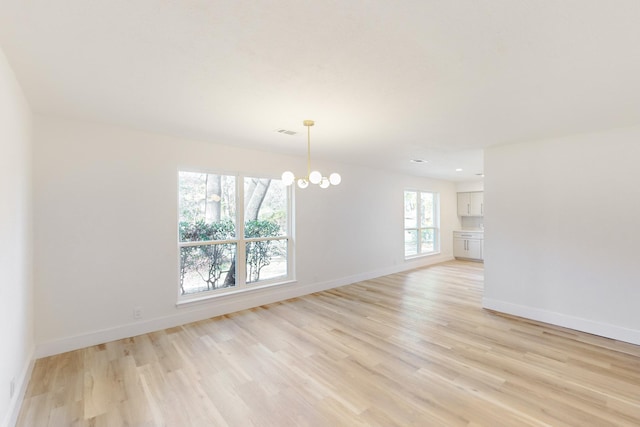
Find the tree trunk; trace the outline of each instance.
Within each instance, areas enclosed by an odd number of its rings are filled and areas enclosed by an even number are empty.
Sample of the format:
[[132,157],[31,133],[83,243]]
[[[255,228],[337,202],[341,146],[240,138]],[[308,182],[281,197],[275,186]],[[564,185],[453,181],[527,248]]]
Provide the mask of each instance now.
[[217,175],[207,174],[206,182],[205,203],[205,223],[214,223],[220,221],[221,205],[221,176]]
[[258,219],[258,214],[267,192],[270,184],[271,179],[253,179],[248,188],[251,192],[250,194],[246,193],[245,196],[245,206],[244,217],[245,222]]
[[236,265],[235,258],[234,258],[231,264],[231,266],[225,277],[223,287],[228,287],[235,286],[235,276]]

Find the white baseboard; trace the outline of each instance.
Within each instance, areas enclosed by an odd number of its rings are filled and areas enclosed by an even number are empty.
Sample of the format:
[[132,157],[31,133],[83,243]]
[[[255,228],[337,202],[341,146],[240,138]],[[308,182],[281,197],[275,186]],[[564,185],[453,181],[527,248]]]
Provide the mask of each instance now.
[[37,345],[35,353],[36,358],[40,358],[107,342],[139,335],[234,312],[301,296],[329,289],[404,271],[452,260],[454,257],[440,254],[418,259],[381,269],[308,285],[301,285],[295,282],[278,286],[261,288],[241,293],[220,296],[212,300],[207,300],[185,305],[191,308],[169,316],[130,323],[106,329],[98,330],[83,334],[41,343]]
[[608,338],[633,344],[640,345],[640,330],[631,329],[568,315],[543,309],[515,304],[508,302],[483,297],[482,304],[484,308],[507,314],[551,324]]
[[35,362],[34,353],[33,348],[28,359],[28,360],[16,381],[14,394],[10,401],[6,417],[4,421],[1,425],[3,427],[14,427],[16,424],[28,385],[31,378]]

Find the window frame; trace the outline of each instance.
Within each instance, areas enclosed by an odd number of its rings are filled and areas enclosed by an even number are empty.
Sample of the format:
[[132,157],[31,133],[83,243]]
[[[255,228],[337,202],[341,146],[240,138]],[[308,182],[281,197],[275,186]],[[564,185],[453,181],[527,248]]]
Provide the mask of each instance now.
[[[403,193],[403,245],[404,259],[409,260],[432,255],[440,254],[441,245],[440,232],[440,195],[438,192],[412,189],[405,189]],[[416,227],[406,227],[405,208],[406,193],[414,193],[416,196]],[[422,202],[422,194],[430,194],[433,198],[433,226],[422,226],[421,220],[423,211]],[[421,236],[424,230],[433,230],[433,250],[428,252],[421,252],[422,241]],[[406,239],[407,231],[416,230],[416,253],[411,255],[406,255]]]
[[[241,293],[263,288],[288,284],[295,281],[294,254],[294,240],[293,201],[294,193],[291,186],[285,186],[287,201],[286,216],[286,233],[281,236],[253,237],[245,237],[244,207],[244,186],[245,178],[269,179],[273,181],[281,181],[281,177],[275,177],[257,173],[232,172],[217,170],[199,169],[179,167],[176,175],[177,191],[176,209],[177,215],[176,225],[177,255],[177,305],[179,305],[211,299],[226,295]],[[183,172],[235,177],[235,239],[180,242],[180,174]],[[217,244],[236,244],[235,286],[196,292],[182,295],[180,283],[181,255],[181,248],[188,247],[213,245]],[[247,273],[246,250],[247,243],[259,241],[285,241],[287,246],[286,260],[287,264],[286,275],[263,280],[256,282],[247,282]]]

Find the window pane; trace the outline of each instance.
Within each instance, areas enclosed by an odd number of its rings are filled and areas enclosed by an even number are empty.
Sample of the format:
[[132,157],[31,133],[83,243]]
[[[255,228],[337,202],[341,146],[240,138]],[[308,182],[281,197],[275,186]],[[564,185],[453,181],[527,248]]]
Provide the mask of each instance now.
[[274,237],[287,235],[288,190],[281,180],[258,178],[244,178],[244,204],[245,226],[245,237],[249,238],[256,237]]
[[434,193],[420,193],[421,199],[421,210],[420,214],[421,222],[421,227],[434,227]]
[[404,196],[404,206],[405,228],[413,228],[417,227],[417,196],[416,192],[405,191]]
[[422,229],[421,232],[421,245],[420,249],[421,253],[427,253],[435,251],[435,229]]
[[179,221],[180,241],[185,242],[191,241],[224,240],[235,237],[235,216],[236,208],[235,201],[236,197],[235,176],[188,172],[180,171],[179,176]]
[[246,269],[247,283],[257,282],[263,280],[267,280],[287,275],[287,240],[268,240],[264,241],[247,242],[246,247],[246,256],[247,260]]
[[417,247],[418,242],[417,237],[417,230],[405,230],[405,257],[408,256],[417,255],[418,252]]
[[236,244],[214,244],[180,248],[180,280],[181,292],[183,295],[223,288],[226,288],[235,286],[235,275]]

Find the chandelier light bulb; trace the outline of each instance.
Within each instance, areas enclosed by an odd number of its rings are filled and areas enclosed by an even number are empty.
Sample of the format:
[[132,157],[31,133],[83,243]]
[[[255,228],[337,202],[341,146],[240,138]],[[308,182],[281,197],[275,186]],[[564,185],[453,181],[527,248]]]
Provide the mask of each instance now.
[[325,177],[322,177],[320,182],[319,187],[324,189],[329,187],[331,185],[329,179]]
[[309,182],[307,179],[301,178],[299,180],[298,178],[297,184],[299,188],[304,189],[308,187],[309,183]]
[[341,178],[340,174],[333,172],[329,177],[329,181],[331,185],[336,185],[340,184],[341,180]]
[[315,170],[309,174],[309,179],[310,183],[315,184],[319,184],[322,180],[323,179],[322,175],[319,171]]
[[289,186],[295,181],[295,175],[290,171],[286,171],[282,174],[282,178],[281,176],[284,185]]

